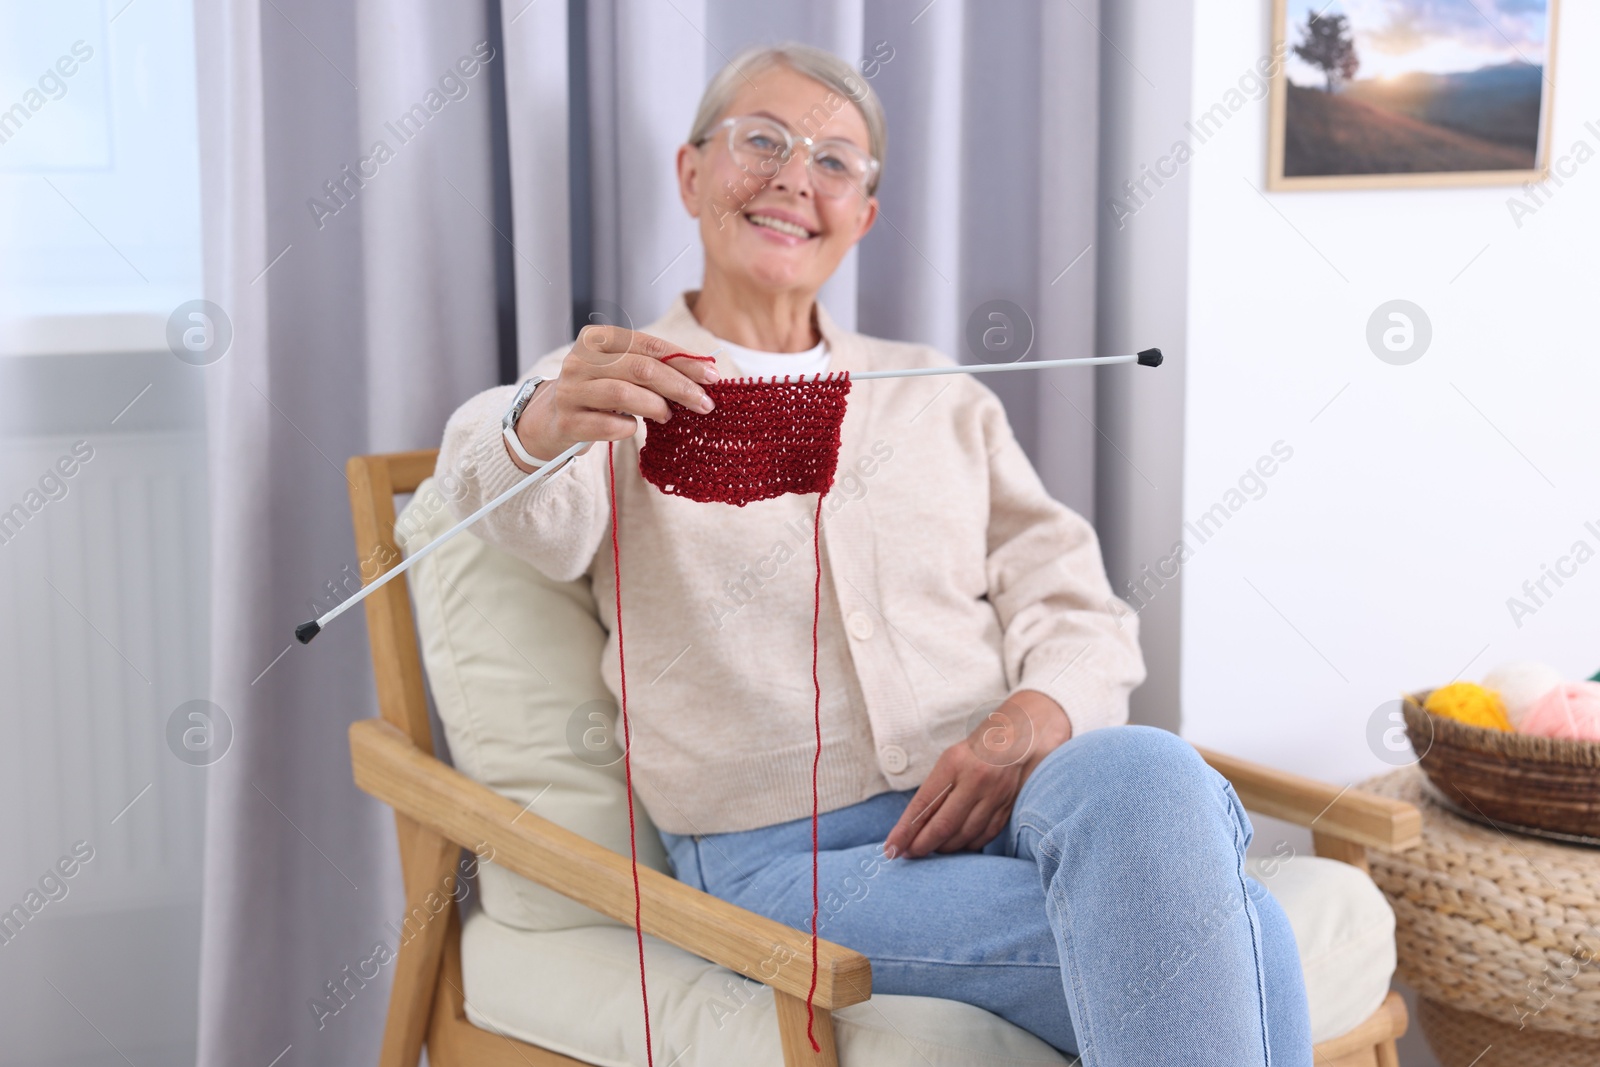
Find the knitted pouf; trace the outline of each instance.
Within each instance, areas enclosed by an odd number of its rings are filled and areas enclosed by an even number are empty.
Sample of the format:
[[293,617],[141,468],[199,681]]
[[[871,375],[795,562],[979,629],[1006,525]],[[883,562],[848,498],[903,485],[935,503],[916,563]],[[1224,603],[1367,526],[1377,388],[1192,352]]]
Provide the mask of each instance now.
[[1395,910],[1399,979],[1428,1000],[1505,1025],[1511,1031],[1548,1031],[1582,1039],[1588,1059],[1525,1061],[1600,1065],[1600,848],[1570,846],[1496,829],[1457,817],[1428,799],[1420,770],[1412,766],[1362,783],[1360,788],[1415,804],[1423,813],[1423,842],[1404,853],[1368,852],[1372,876]]
[[1594,1067],[1599,1062],[1596,1042],[1566,1034],[1529,1027],[1522,1029],[1468,1012],[1461,1011],[1425,998],[1419,998],[1417,1008],[1419,1026],[1441,1067]]

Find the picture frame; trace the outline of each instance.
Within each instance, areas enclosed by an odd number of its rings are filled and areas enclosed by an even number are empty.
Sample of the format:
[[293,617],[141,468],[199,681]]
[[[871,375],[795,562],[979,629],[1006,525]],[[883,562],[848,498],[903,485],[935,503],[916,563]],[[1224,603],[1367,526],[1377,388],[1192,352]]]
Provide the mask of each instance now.
[[[1540,183],[1549,177],[1559,0],[1546,0],[1542,13],[1526,14],[1521,25],[1498,26],[1490,17],[1500,13],[1493,0],[1445,0],[1428,5],[1404,2],[1385,6],[1386,25],[1360,23],[1347,9],[1373,6],[1344,0],[1272,0],[1271,43],[1276,62],[1270,86],[1267,186],[1268,191],[1385,188],[1439,188]],[[1398,26],[1394,19],[1410,11],[1418,16]],[[1458,4],[1461,18],[1452,25],[1445,21]],[[1525,35],[1521,41],[1504,31],[1509,27]]]

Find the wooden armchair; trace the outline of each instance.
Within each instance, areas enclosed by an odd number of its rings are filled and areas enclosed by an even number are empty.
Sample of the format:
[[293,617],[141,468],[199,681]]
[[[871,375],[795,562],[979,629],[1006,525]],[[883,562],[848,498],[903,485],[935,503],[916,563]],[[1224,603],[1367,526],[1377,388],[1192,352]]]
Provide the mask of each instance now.
[[[423,909],[457,878],[461,849],[492,847],[495,863],[632,927],[633,885],[629,859],[530,812],[436,759],[417,637],[404,575],[365,600],[381,718],[353,724],[350,736],[355,783],[394,808],[408,911]],[[815,1001],[819,1054],[812,1051],[805,1032],[809,968],[781,968],[772,976],[762,964],[779,947],[810,960],[810,935],[717,899],[650,868],[639,869],[644,932],[772,988],[786,1067],[838,1067],[831,1011],[871,997],[871,970],[867,957],[839,945],[821,941]],[[466,1016],[460,952],[460,917],[451,906],[442,922],[426,922],[399,950],[380,1060],[381,1067],[415,1067],[425,1043],[434,1067],[581,1067],[581,1061],[477,1027]],[[1317,853],[1365,867],[1365,849],[1402,850],[1420,841],[1420,814],[1410,805],[1302,778],[1206,751],[1205,759],[1229,779],[1249,809],[1312,828]],[[355,457],[347,464],[358,559],[386,562],[369,581],[402,558],[395,540],[395,494],[409,494],[435,470],[435,450]],[[1379,1010],[1353,1031],[1316,1047],[1318,1067],[1398,1067],[1394,1041],[1408,1025],[1404,1005],[1392,991]]]

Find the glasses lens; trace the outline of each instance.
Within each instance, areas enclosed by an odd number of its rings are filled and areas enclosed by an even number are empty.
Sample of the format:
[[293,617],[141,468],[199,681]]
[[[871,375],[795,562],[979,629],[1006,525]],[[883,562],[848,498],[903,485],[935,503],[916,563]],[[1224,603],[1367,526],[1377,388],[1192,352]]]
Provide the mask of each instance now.
[[871,164],[870,158],[858,148],[846,142],[831,141],[815,146],[812,157],[812,179],[819,191],[826,195],[841,195],[853,189],[864,190],[870,176]]
[[730,128],[730,145],[735,159],[743,168],[763,177],[770,178],[776,174],[789,147],[789,140],[783,128],[765,119],[747,118],[737,122]]
[[[729,126],[729,143],[734,160],[746,171],[763,179],[773,179],[787,161],[793,142],[787,130],[777,123],[764,118],[752,116],[739,119]],[[846,141],[828,140],[813,147],[810,158],[811,179],[819,194],[831,197],[842,196],[854,190],[865,191],[872,176],[873,163],[870,156],[858,147]]]

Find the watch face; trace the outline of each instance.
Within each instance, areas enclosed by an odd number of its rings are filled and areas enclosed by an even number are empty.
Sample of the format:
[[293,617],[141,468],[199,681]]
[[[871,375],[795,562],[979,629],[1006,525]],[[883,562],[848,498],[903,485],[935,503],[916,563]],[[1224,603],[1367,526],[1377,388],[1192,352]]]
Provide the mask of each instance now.
[[504,425],[508,428],[513,426],[530,401],[534,390],[544,379],[536,376],[523,383],[504,419]]

